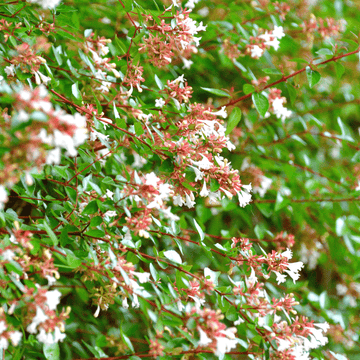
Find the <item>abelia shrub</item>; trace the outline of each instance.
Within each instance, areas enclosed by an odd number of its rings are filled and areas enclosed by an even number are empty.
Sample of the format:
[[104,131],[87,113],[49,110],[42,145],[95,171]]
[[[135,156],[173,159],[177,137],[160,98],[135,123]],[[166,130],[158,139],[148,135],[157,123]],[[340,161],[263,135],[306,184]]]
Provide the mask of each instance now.
[[0,4],[0,359],[164,359],[248,359],[259,360],[356,359],[359,355],[358,345],[359,253],[359,145],[357,58],[359,48],[354,17],[358,12],[355,2],[257,1],[252,2],[109,0],[94,2],[48,0],[15,0]]

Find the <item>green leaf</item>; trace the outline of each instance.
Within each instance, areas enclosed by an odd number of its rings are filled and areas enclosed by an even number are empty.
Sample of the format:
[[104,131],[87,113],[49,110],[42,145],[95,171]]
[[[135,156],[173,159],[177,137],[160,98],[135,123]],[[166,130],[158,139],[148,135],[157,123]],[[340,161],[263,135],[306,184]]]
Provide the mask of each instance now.
[[164,86],[162,82],[156,74],[155,75],[155,81],[160,90],[163,90],[164,88]]
[[345,67],[339,62],[334,62],[334,64],[336,75],[338,79],[342,79],[341,78],[345,71]]
[[79,29],[80,26],[79,19],[77,12],[73,12],[71,17],[73,26],[77,29]]
[[67,255],[66,258],[67,264],[72,268],[76,268],[80,266],[82,261],[80,260],[82,259],[77,258],[74,253],[71,250],[67,249],[63,249],[65,250]]
[[260,115],[260,116],[264,117],[269,107],[269,104],[268,100],[265,96],[260,93],[253,93],[252,96],[252,100],[254,104],[256,109]]
[[58,65],[62,65],[62,59],[60,55],[61,51],[61,46],[58,46],[56,49],[52,44],[52,49],[56,60],[58,64]]
[[55,234],[48,224],[45,221],[43,224],[44,228],[52,241],[55,247],[58,243],[58,240]]
[[241,118],[241,112],[240,108],[236,107],[235,107],[232,111],[229,117],[229,118],[225,134],[226,135],[230,134],[232,130],[236,127],[239,122]]
[[290,84],[286,84],[287,86],[288,94],[289,92],[290,103],[293,105],[296,99],[297,95],[296,89],[291,85]]
[[55,343],[53,344],[49,344],[51,345],[45,344],[43,346],[43,351],[45,356],[47,360],[59,360],[60,358],[60,352],[59,343]]
[[275,206],[275,211],[277,211],[281,209],[287,205],[289,204],[289,200],[283,197],[279,191],[277,194]]
[[182,260],[179,254],[174,250],[167,250],[169,251],[165,251],[163,254],[166,258],[176,263],[181,264],[182,264]]
[[306,73],[308,81],[310,88],[311,88],[317,84],[320,81],[321,77],[320,73],[316,71],[311,69],[310,66],[307,66],[306,69]]
[[162,163],[159,169],[160,171],[168,173],[172,173],[174,170],[174,166],[173,161],[169,158],[162,162]]
[[120,39],[116,36],[115,35],[114,42],[116,46],[121,52],[121,54],[125,54],[127,50],[126,47]]
[[76,99],[80,100],[81,99],[81,95],[78,87],[78,83],[77,82],[75,83],[71,86],[72,90],[72,93]]
[[202,229],[195,219],[193,219],[194,225],[200,237],[201,241],[203,241],[205,237],[204,231]]
[[134,348],[129,338],[123,333],[122,329],[120,329],[121,336],[124,342],[129,349],[133,352],[134,352]]
[[62,30],[57,30],[56,33],[61,36],[68,39],[78,41],[78,39],[71,34],[66,32]]
[[333,56],[333,52],[331,50],[326,48],[323,48],[321,49],[316,52],[316,54],[325,56],[329,55]]
[[278,69],[274,68],[265,68],[267,69],[263,69],[262,71],[267,74],[272,75],[282,75],[282,74]]
[[149,268],[150,268],[150,272],[154,280],[154,281],[158,281],[160,277],[159,276],[157,271],[153,265],[154,264],[150,263]]
[[98,206],[96,200],[92,200],[92,201],[88,203],[88,204],[81,213],[81,215],[90,215],[96,213],[98,209]]
[[243,87],[243,91],[246,95],[250,93],[253,93],[255,90],[254,86],[249,84],[245,84]]
[[200,88],[212,94],[219,96],[231,97],[231,95],[230,95],[226,92],[222,90],[211,88],[206,88],[202,87]]
[[238,318],[238,313],[235,307],[234,306],[230,306],[226,313],[226,319],[230,321],[236,321]]

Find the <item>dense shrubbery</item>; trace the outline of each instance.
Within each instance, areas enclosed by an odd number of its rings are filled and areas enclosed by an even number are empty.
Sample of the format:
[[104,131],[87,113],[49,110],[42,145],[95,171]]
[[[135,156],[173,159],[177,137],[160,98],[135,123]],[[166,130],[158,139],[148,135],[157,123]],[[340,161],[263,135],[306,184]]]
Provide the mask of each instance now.
[[357,359],[359,355],[359,224],[360,182],[358,40],[358,6],[350,1],[232,1],[100,0],[96,1],[22,0],[0,3],[0,235],[0,359],[137,359],[151,357],[162,359],[252,359],[256,360]]

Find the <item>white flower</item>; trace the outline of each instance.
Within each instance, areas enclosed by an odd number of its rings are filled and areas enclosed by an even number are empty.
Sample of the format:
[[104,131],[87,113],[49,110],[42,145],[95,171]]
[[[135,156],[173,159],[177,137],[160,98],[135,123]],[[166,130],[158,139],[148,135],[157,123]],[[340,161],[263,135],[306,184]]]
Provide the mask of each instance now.
[[41,6],[45,9],[53,9],[57,6],[58,6],[61,1],[62,0],[27,0],[28,2],[33,3],[39,4]]
[[272,46],[276,52],[278,50],[280,45],[280,41],[276,38],[270,41],[265,42],[265,45],[270,46]]
[[192,169],[193,167],[196,176],[195,179],[195,181],[202,180],[204,173],[197,168],[193,166],[189,165]]
[[263,197],[267,191],[271,186],[272,182],[272,180],[264,176],[262,176],[260,186],[254,186],[253,191],[254,189],[254,193],[258,193],[261,197]]
[[10,339],[13,345],[13,346],[17,346],[19,343],[21,339],[23,334],[21,333],[23,332],[18,331],[14,331],[10,333]]
[[211,204],[215,204],[219,203],[220,197],[220,192],[218,191],[216,192],[209,192],[208,196],[209,200],[210,205]]
[[146,185],[150,185],[156,188],[157,187],[157,183],[161,180],[154,174],[156,173],[152,172],[145,175],[146,182],[145,180],[145,183]]
[[177,304],[178,309],[181,313],[185,308],[185,307],[181,301],[182,300],[178,299]]
[[103,24],[110,24],[111,22],[111,20],[109,18],[105,17],[100,20]]
[[98,90],[102,92],[103,93],[108,93],[110,90],[112,84],[111,82],[103,81],[102,81],[100,86],[94,89],[97,90]]
[[190,0],[185,4],[185,8],[190,9],[194,9],[195,5],[196,4],[201,0]]
[[281,254],[282,257],[286,257],[288,260],[292,259],[293,254],[292,253],[292,252],[288,247],[287,250]]
[[0,349],[2,349],[2,351],[7,349],[9,344],[7,339],[4,337],[0,337]]
[[183,61],[183,65],[182,69],[190,69],[192,64],[193,64],[193,61],[187,59],[183,57],[181,57],[182,61]]
[[0,211],[3,207],[3,204],[7,202],[8,200],[8,196],[6,190],[4,186],[0,185]]
[[272,40],[270,39],[274,36],[272,34],[267,31],[265,33],[258,36],[260,38],[264,40],[266,41],[264,42],[268,42]]
[[337,284],[336,287],[336,288],[338,295],[342,296],[346,294],[348,290],[348,289],[345,285],[341,284]]
[[[37,71],[36,73],[35,71],[36,82],[39,86],[41,82],[42,81],[46,86],[51,80],[51,78],[47,76],[46,76],[39,71]],[[41,81],[37,78],[40,77],[41,79]],[[38,77],[36,76],[37,74],[38,76]]]
[[274,108],[274,113],[278,119],[280,119],[283,121],[291,116],[292,112],[283,106],[284,98],[277,98],[273,100],[272,104],[273,110]]
[[288,270],[284,270],[293,280],[294,283],[299,279],[300,275],[298,272],[303,268],[304,264],[301,262],[294,262],[296,263],[291,263],[287,264]]
[[4,259],[2,260],[10,261],[12,260],[15,255],[15,254],[12,250],[8,249],[4,251],[1,256]]
[[222,109],[216,112],[212,112],[212,115],[219,116],[223,117],[225,119],[227,117],[226,106],[224,106],[221,108]]
[[238,326],[236,325],[240,325],[240,324],[245,322],[245,320],[244,320],[239,317],[238,316],[238,321],[237,319],[234,323],[234,325]]
[[262,49],[257,45],[253,45],[251,48],[251,57],[256,58],[261,57],[263,53],[264,50]]
[[242,185],[242,189],[243,189],[248,192],[252,191],[252,187],[251,183],[247,185]]
[[0,334],[1,334],[7,329],[7,325],[6,325],[5,321],[0,321]]
[[48,275],[45,276],[48,281],[48,286],[52,286],[56,281],[56,278],[52,276]]
[[183,74],[177,78],[170,83],[173,84],[180,82],[181,83],[183,83],[187,80],[184,78],[184,74]]
[[206,183],[204,179],[204,183],[202,189],[199,194],[201,197],[205,197],[209,195],[209,192],[206,186]]
[[60,341],[61,342],[65,339],[66,335],[62,333],[59,327],[55,327],[54,334],[54,342],[56,343]]
[[46,164],[52,165],[53,164],[57,165],[60,163],[61,159],[61,151],[59,147],[57,147],[54,149],[49,151],[47,155],[46,162]]
[[244,207],[250,203],[252,197],[250,193],[251,189],[252,189],[251,184],[247,184],[249,185],[242,185],[242,189],[238,192],[238,197],[240,206],[243,207]]
[[99,315],[101,309],[99,305],[98,305],[96,310],[94,314],[94,316],[96,319]]
[[221,330],[220,332],[230,339],[235,339],[235,334],[237,331],[238,330],[234,327],[230,327],[225,330]]
[[28,325],[26,330],[30,333],[34,334],[36,333],[36,329],[39,324],[47,320],[48,318],[48,317],[44,312],[38,305],[36,308],[36,314],[35,316],[32,320],[31,324]]
[[109,137],[109,135],[105,135],[93,129],[91,129],[90,136],[90,140],[92,141],[96,141],[94,140],[99,139],[101,141],[108,141]]
[[113,197],[114,193],[108,189],[106,189],[106,193],[105,197],[110,198],[112,201],[113,199]]
[[278,283],[278,285],[285,282],[286,280],[286,275],[284,275],[276,271],[272,271],[276,274],[277,277],[276,280]]
[[175,206],[181,206],[179,207],[183,206],[184,202],[181,196],[179,195],[177,195],[173,197],[173,202]]
[[202,299],[197,296],[193,296],[189,295],[190,299],[191,297],[195,302],[195,307],[198,308],[199,308],[205,304],[205,299]]
[[275,26],[273,32],[272,30],[272,34],[275,38],[280,39],[285,36],[285,34],[283,30],[283,27],[281,26]]
[[199,332],[200,336],[200,339],[198,343],[198,346],[206,346],[212,342],[212,338],[211,340],[207,335],[201,328],[202,327],[198,327]]
[[173,221],[177,221],[181,219],[176,215],[171,212],[171,207],[166,207],[168,208],[164,208],[160,209],[166,219],[172,220]]
[[234,150],[235,148],[236,150],[236,146],[230,141],[227,141],[226,144],[227,149],[230,151]]
[[116,211],[109,211],[105,212],[104,216],[107,217],[114,217],[118,214],[117,213]]
[[27,112],[22,109],[18,112],[17,118],[19,121],[24,122],[28,121],[30,117],[30,116]]
[[357,187],[356,186],[355,191],[360,191],[360,181],[359,179]]
[[281,352],[282,351],[286,350],[290,347],[292,343],[288,340],[283,339],[279,338],[277,338],[278,346],[277,350]]
[[195,161],[191,160],[193,164],[197,166],[200,169],[209,170],[213,165],[204,154],[201,154],[203,158],[203,159],[199,161]]
[[195,201],[193,201],[194,197],[192,193],[189,194],[191,195],[187,194],[185,196],[185,205],[189,208],[190,208],[194,207],[195,203]]
[[126,309],[130,308],[129,307],[127,299],[127,297],[123,297],[122,302],[122,306]]
[[322,323],[314,323],[313,325],[319,328],[325,333],[329,330],[330,327],[328,323],[326,322]]
[[258,280],[257,278],[254,270],[252,266],[251,269],[251,274],[249,278],[245,277],[246,286],[249,288],[253,287]]
[[222,188],[223,187],[220,187],[220,191],[221,189],[225,195],[226,195],[228,199],[232,199],[233,195],[230,191],[227,190]]
[[160,98],[161,99],[156,99],[155,102],[155,107],[157,107],[162,108],[165,104],[165,103],[164,99]]
[[308,328],[305,328],[311,332],[310,336],[312,345],[312,348],[315,348],[319,346],[323,346],[328,342],[328,338],[327,337],[323,335],[323,333],[322,329],[318,329],[306,327]]
[[60,302],[61,293],[57,290],[53,290],[51,291],[47,291],[45,295],[47,299],[46,302],[50,310],[55,310],[57,306]]
[[236,339],[229,339],[226,337],[216,337],[217,342],[215,355],[220,357],[230,351],[232,350],[230,349],[236,348],[237,344],[238,343]]
[[32,95],[30,91],[26,90],[25,91],[24,89],[19,92],[19,97],[24,101],[29,101],[31,99]]
[[134,308],[139,308],[140,306],[139,299],[138,301],[138,296],[135,294],[133,294],[133,298],[132,305]]
[[13,64],[9,65],[11,66],[4,67],[6,68],[4,70],[8,77],[9,76],[15,76],[15,68]]
[[54,340],[52,334],[50,333],[44,332],[46,331],[42,328],[41,327],[39,334],[35,337],[37,338],[39,342],[46,344],[44,345],[49,345],[54,344]]
[[131,273],[136,276],[139,280],[140,284],[141,283],[149,282],[150,278],[150,273],[144,272],[145,273],[136,272],[132,271]]

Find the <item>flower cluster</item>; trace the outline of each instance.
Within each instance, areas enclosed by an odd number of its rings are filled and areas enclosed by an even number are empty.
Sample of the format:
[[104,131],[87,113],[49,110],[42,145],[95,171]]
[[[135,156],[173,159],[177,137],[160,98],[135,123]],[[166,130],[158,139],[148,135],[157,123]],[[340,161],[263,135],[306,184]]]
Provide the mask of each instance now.
[[[288,141],[312,135],[314,146],[335,140],[342,146],[350,137],[350,131],[338,120],[342,133],[341,138],[324,131],[325,125],[318,119],[301,118],[301,123],[288,121],[293,112],[285,107],[287,88],[291,99],[299,77],[308,74],[301,64],[309,55],[304,48],[288,50],[292,37],[305,37],[296,28],[304,20],[300,10],[288,22],[289,4],[262,0],[245,4],[222,5],[209,16],[208,25],[194,21],[191,11],[201,0],[189,0],[183,9],[178,0],[164,0],[164,10],[145,1],[114,1],[114,11],[107,12],[106,4],[66,3],[55,11],[43,11],[40,19],[34,17],[32,6],[16,4],[3,11],[13,22],[0,20],[3,61],[0,65],[1,118],[0,128],[0,347],[12,356],[24,342],[24,356],[43,357],[39,345],[62,347],[66,359],[89,351],[98,357],[160,356],[183,357],[204,353],[210,358],[242,354],[257,360],[264,357],[264,346],[271,360],[308,360],[311,351],[327,343],[328,323],[318,323],[324,314],[317,306],[302,309],[299,298],[306,297],[308,283],[300,273],[306,262],[311,270],[332,243],[323,240],[340,233],[353,256],[358,238],[352,232],[360,220],[355,215],[338,217],[335,231],[326,223],[320,236],[311,233],[305,225],[298,231],[296,219],[315,222],[320,214],[315,214],[317,199],[306,198],[308,188],[317,196],[328,193],[321,209],[326,214],[331,197],[341,185],[345,190],[350,181],[311,170],[311,166],[322,167],[300,150],[305,155],[306,167],[285,158],[297,160],[297,142],[287,149]],[[322,38],[340,33],[339,21],[316,19],[302,25],[307,35],[318,31]],[[344,275],[339,277],[337,292],[355,307],[360,285]],[[287,66],[288,57],[280,64],[273,61],[270,49],[278,50],[288,28],[283,48],[293,55],[299,50],[298,65]],[[334,58],[328,58],[322,65],[336,60],[336,71],[340,80],[346,56],[338,55],[339,48],[334,46]],[[29,0],[45,9],[54,10],[60,0]],[[205,20],[216,5],[210,4],[194,15]],[[214,62],[224,71],[220,77],[213,72],[207,79],[208,66]],[[307,173],[304,177],[285,172],[279,163]],[[314,245],[295,243],[307,230]],[[326,101],[321,98],[305,104],[295,103],[294,110]],[[302,202],[309,203],[305,213],[296,213],[295,206]],[[231,10],[243,8],[245,18],[240,20]],[[357,186],[358,175],[355,168],[349,189]],[[100,18],[90,18],[82,15],[94,9]],[[291,248],[300,251],[301,261],[295,261]],[[289,199],[303,183],[307,184],[297,193],[304,197]],[[327,312],[325,319],[336,322],[337,315]],[[71,323],[65,336],[65,325],[70,313],[72,306]],[[308,178],[308,174],[317,175],[324,184]],[[180,69],[198,69],[185,76]],[[199,33],[206,37],[201,47]],[[264,63],[269,63],[272,69],[263,69]],[[325,251],[309,254],[314,248]],[[336,103],[338,97],[326,100]],[[353,141],[349,149],[357,149]],[[275,119],[263,120],[272,114]]]
[[273,47],[276,52],[279,48],[280,44],[279,40],[285,36],[282,26],[275,26],[273,30],[269,32],[267,31],[263,34],[261,34],[255,37],[250,37],[250,44],[246,44],[246,52],[250,54],[252,58],[259,59],[263,54],[265,49],[270,49],[268,48]]
[[287,109],[284,105],[286,102],[286,98],[281,96],[281,91],[280,89],[272,88],[268,96],[269,104],[270,104],[269,113],[273,113],[277,118],[282,120],[283,122],[287,119],[292,115],[292,111]]
[[[169,24],[162,20],[160,24],[155,24],[146,28],[149,32],[149,36],[143,39],[144,43],[140,44],[139,50],[146,53],[149,60],[152,64],[158,67],[166,66],[172,62],[172,58],[176,55],[180,56],[184,64],[184,68],[190,68],[192,62],[186,59],[193,53],[196,53],[201,38],[194,36],[207,29],[202,23],[198,24],[189,16],[191,10],[181,10],[174,15],[174,24]],[[151,16],[148,20],[152,20]]]
[[27,2],[32,3],[38,4],[39,5],[45,9],[53,9],[59,5],[61,1],[62,0],[27,0]]

